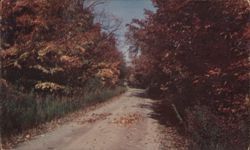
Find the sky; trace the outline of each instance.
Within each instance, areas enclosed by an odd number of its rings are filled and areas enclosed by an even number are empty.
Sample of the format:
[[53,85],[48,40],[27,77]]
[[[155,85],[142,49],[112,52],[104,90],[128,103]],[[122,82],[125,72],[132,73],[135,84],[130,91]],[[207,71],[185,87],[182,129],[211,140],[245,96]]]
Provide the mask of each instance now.
[[[126,42],[125,41],[125,37],[124,37],[127,30],[126,25],[130,23],[134,18],[139,19],[143,19],[144,17],[144,9],[146,9],[154,11],[155,9],[151,1],[152,0],[101,0],[105,3],[95,6],[94,10],[97,16],[104,13],[108,16],[108,18],[116,17],[115,18],[120,20],[121,21],[121,25],[120,30],[117,31],[116,34],[118,38],[119,42],[118,48],[125,54],[126,60],[128,56],[127,52],[128,46]],[[99,0],[87,0],[91,3],[95,1],[101,1]],[[108,22],[110,21],[109,19]]]

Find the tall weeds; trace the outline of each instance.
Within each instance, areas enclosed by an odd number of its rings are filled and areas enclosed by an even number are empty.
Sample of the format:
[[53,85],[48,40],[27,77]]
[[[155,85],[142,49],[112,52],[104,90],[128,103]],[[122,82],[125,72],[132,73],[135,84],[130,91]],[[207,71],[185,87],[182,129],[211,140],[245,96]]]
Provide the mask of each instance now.
[[4,137],[14,134],[19,133],[27,129],[48,121],[58,118],[62,117],[67,114],[83,108],[87,106],[107,100],[126,91],[126,87],[118,87],[111,89],[101,89],[97,92],[88,92],[83,95],[71,96],[56,96],[48,95],[44,97],[38,96],[33,92],[27,94],[21,93],[15,90],[11,89],[6,89],[1,95],[1,105],[2,109],[1,122],[1,135]]

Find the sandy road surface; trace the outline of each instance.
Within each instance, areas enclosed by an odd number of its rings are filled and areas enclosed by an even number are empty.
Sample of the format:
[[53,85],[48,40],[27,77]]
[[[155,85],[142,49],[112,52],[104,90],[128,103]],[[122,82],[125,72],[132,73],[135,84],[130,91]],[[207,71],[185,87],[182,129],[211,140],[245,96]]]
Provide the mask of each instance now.
[[[19,150],[154,150],[163,149],[161,145],[162,134],[159,129],[160,125],[157,120],[153,119],[151,115],[153,111],[150,106],[153,105],[154,101],[150,99],[138,96],[144,92],[143,90],[134,89],[130,89],[125,94],[108,104],[89,112],[85,115],[75,119],[75,121],[65,124],[51,132],[36,137],[32,140],[18,145],[16,149]],[[171,148],[171,136],[169,136],[169,145]],[[169,149],[175,149],[174,147]]]

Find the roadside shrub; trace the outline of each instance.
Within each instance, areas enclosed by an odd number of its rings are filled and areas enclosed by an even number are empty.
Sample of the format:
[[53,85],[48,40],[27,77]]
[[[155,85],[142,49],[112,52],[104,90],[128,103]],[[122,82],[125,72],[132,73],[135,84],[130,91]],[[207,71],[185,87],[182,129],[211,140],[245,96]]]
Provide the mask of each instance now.
[[186,114],[187,126],[187,130],[189,134],[193,140],[192,144],[190,145],[190,149],[215,150],[223,150],[221,149],[230,150],[240,150],[247,149],[249,140],[249,132],[250,134],[249,125],[250,125],[248,121],[250,118],[246,118],[245,120],[234,120],[224,116],[219,116],[213,112],[212,112],[210,108],[206,106],[199,106],[197,105],[191,109],[187,110]]
[[45,122],[50,121],[54,119],[59,118],[69,113],[93,104],[101,102],[109,99],[126,91],[126,87],[119,87],[112,89],[107,89],[103,88],[96,92],[91,91],[82,95],[76,95],[68,97],[64,96],[58,96],[48,95],[44,97],[40,96],[40,97],[32,92],[30,93],[22,93],[12,88],[4,89],[4,93],[1,94],[1,120],[3,120],[1,123],[1,133],[3,137],[4,137],[21,132],[26,129],[30,128]]

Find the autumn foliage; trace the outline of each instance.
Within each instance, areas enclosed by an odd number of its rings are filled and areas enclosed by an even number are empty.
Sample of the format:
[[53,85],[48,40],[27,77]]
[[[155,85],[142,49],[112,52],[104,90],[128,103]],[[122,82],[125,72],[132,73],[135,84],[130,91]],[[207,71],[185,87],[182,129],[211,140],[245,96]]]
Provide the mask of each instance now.
[[248,0],[201,1],[193,0],[152,0],[158,10],[154,13],[146,10],[146,20],[134,20],[129,26],[130,31],[127,36],[132,45],[130,50],[132,57],[132,73],[141,86],[149,87],[149,94],[168,100],[175,105],[186,122],[186,127],[195,141],[193,145],[195,149],[246,149],[249,142],[249,109],[250,105],[249,94],[249,54],[250,26],[249,22],[250,8]]
[[62,116],[77,109],[84,107],[90,104],[108,99],[125,91],[125,88],[121,87],[123,74],[122,76],[121,70],[125,65],[121,52],[117,50],[116,38],[113,33],[103,32],[100,24],[94,22],[94,16],[89,8],[84,7],[83,0],[2,0],[0,4],[1,22],[1,49],[0,54],[1,62],[0,66],[1,72],[0,81],[1,91],[0,95],[1,111],[0,119],[5,121],[1,125],[1,136],[11,135],[9,133],[15,133]]
[[102,33],[100,25],[93,22],[94,17],[89,10],[84,9],[82,1],[78,0],[71,1],[67,0],[60,1],[54,0],[21,0],[17,1],[11,0],[5,0],[1,2],[2,25],[1,30],[2,40],[1,44],[2,50],[0,55],[2,60],[1,69],[3,70],[2,75],[4,79],[27,90],[33,89],[37,91],[53,92],[58,91],[66,91],[69,93],[75,92],[77,88],[86,86],[87,81],[93,78],[99,78],[103,86],[113,87],[118,83],[120,74],[119,68],[123,62],[122,56],[116,47],[116,40],[114,34]]

